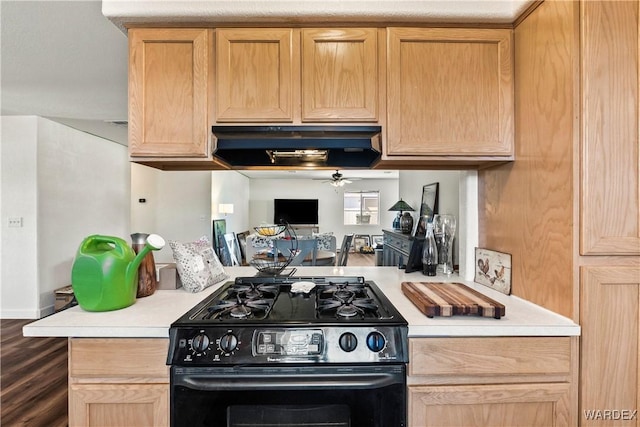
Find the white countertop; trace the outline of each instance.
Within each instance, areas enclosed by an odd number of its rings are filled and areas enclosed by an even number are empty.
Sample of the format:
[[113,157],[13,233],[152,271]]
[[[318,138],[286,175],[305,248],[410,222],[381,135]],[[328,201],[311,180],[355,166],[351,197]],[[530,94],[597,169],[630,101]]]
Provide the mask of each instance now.
[[[331,275],[362,276],[375,282],[406,319],[409,325],[409,337],[461,336],[576,336],[580,334],[580,327],[569,319],[514,296],[507,296],[477,283],[460,280],[457,276],[447,277],[428,277],[419,272],[407,274],[402,270],[395,267],[297,267],[296,276],[326,276]],[[153,295],[139,299],[130,307],[108,312],[88,312],[77,306],[38,320],[23,327],[23,336],[60,337],[99,337],[110,338],[133,337],[167,337],[170,324],[222,285],[222,283],[195,294],[180,289],[156,291]],[[402,281],[453,281],[462,283],[505,305],[505,316],[499,319],[470,316],[436,317],[429,318],[420,312],[401,292]],[[227,267],[226,271],[233,278],[237,276],[253,276],[256,270],[251,267]]]

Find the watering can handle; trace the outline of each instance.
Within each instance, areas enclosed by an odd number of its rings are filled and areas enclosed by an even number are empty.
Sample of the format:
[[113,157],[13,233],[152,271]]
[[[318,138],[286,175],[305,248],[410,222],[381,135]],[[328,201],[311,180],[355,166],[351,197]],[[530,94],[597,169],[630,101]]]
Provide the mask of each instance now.
[[121,253],[123,252],[122,247],[118,243],[117,239],[113,237],[100,235],[93,235],[86,239],[85,239],[82,245],[82,251],[86,251],[88,247],[94,245],[98,243],[105,243],[113,245],[115,250]]

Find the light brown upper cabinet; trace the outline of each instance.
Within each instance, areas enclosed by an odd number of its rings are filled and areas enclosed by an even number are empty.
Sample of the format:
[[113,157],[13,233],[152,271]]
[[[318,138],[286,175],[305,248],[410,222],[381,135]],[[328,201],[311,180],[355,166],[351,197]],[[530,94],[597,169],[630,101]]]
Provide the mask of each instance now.
[[385,155],[391,158],[395,156],[495,156],[509,160],[514,155],[514,93],[512,31],[507,29],[406,28],[387,28],[387,79],[387,139]]
[[240,29],[216,29],[216,121],[220,123],[231,122],[265,122],[288,123],[315,122],[373,122],[378,120],[379,89],[378,30],[358,28],[346,29],[316,29],[240,28]]
[[129,29],[129,148],[131,157],[177,157],[200,158],[207,157],[208,142],[210,125],[208,118],[208,85],[210,63],[211,29],[152,29]]
[[300,69],[294,67],[296,61],[293,56],[293,29],[269,28],[270,29],[244,28],[240,29],[216,29],[216,121],[221,122],[291,122],[293,118],[293,77]]
[[302,29],[302,121],[378,121],[378,76],[379,72],[378,59],[377,29],[354,28],[352,29]]

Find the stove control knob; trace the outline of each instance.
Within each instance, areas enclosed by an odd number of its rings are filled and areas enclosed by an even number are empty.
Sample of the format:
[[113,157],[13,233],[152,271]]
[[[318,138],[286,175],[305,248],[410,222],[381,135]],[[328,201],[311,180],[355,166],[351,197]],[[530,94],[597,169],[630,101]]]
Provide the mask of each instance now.
[[339,344],[341,349],[346,352],[351,352],[355,350],[357,346],[357,337],[353,333],[347,332],[340,336],[339,340]]
[[238,342],[238,338],[234,334],[229,332],[221,337],[219,343],[219,349],[225,353],[231,353],[237,349]]
[[369,349],[373,352],[379,352],[383,350],[385,346],[386,342],[385,337],[379,332],[371,332],[367,337],[366,342]]
[[204,351],[208,349],[209,345],[209,340],[208,336],[202,333],[200,333],[193,338],[191,342],[191,347],[194,352],[199,353]]

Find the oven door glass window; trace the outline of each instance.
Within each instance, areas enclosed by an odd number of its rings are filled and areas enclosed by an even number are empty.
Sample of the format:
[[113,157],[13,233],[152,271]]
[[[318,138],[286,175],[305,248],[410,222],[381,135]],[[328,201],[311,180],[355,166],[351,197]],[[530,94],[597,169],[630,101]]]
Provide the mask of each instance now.
[[227,418],[229,427],[264,426],[290,426],[323,427],[329,426],[336,427],[349,427],[351,418],[348,405],[321,405],[317,406],[305,405],[233,405],[228,408]]

